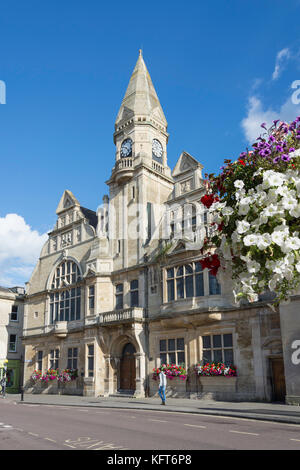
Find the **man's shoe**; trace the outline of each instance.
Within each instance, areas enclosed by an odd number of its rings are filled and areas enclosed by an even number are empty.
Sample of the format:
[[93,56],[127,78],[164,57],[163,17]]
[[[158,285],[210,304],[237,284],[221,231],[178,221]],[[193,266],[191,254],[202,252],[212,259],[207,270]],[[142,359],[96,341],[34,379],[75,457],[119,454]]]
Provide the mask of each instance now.
[[165,400],[164,402],[163,400],[162,405],[166,405]]

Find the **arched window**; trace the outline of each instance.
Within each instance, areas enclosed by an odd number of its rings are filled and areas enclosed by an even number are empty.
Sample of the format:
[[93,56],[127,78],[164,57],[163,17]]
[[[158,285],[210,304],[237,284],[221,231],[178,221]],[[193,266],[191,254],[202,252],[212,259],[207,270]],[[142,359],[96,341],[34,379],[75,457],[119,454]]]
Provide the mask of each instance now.
[[51,282],[50,305],[50,324],[52,324],[56,321],[71,321],[80,319],[81,288],[76,285],[81,279],[79,267],[75,262],[69,260],[65,260],[56,268]]

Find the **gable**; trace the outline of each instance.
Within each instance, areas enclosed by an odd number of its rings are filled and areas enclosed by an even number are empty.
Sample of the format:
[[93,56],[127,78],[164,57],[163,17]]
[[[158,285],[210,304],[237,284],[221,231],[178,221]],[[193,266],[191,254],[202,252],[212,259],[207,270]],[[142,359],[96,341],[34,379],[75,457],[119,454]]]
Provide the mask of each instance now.
[[66,210],[66,209],[70,209],[72,207],[76,206],[80,206],[79,202],[78,201],[70,190],[65,190],[61,198],[57,208],[56,210],[56,214],[58,214]]
[[189,154],[187,152],[183,151],[178,160],[172,173],[172,176],[175,177],[180,176],[180,175],[190,171],[193,172],[198,169],[202,169],[203,167],[196,159]]

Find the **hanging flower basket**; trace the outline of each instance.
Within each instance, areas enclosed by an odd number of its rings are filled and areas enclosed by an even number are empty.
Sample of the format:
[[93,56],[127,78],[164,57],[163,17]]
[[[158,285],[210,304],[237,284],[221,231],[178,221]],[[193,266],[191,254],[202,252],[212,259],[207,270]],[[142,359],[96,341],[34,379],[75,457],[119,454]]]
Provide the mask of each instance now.
[[268,129],[265,124],[260,125],[265,131],[257,140],[250,151],[243,152],[235,162],[227,159],[220,175],[211,174],[206,176],[209,182],[209,194],[202,198],[202,202],[214,218],[209,243],[216,248],[213,255],[206,255],[201,263],[215,274],[221,269],[231,268],[234,287],[234,294],[237,302],[244,297],[250,302],[259,301],[259,295],[269,291],[276,293],[275,304],[288,299],[296,292],[300,284],[300,116],[291,123],[273,121],[272,127]]

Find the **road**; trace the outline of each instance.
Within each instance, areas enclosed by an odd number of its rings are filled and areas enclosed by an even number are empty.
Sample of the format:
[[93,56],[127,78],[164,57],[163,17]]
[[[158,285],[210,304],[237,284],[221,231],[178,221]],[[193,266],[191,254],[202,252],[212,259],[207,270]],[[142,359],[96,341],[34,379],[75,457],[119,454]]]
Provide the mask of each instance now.
[[255,450],[300,450],[300,426],[296,425],[246,419],[176,412],[124,409],[115,409],[90,407],[49,405],[36,405],[0,400],[0,450],[132,450]]

